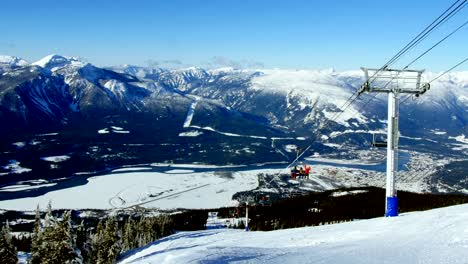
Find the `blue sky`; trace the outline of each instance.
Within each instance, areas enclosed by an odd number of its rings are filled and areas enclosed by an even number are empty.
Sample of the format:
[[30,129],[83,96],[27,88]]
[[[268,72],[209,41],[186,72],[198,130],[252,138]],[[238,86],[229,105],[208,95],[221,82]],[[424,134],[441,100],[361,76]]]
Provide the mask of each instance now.
[[[357,69],[361,66],[378,67],[384,63],[455,1],[421,0],[366,1],[332,0],[327,1],[273,0],[229,0],[211,0],[97,1],[55,1],[47,0],[37,1],[7,0],[2,2],[0,12],[0,54],[13,55],[34,61],[53,53],[69,56],[79,56],[94,64],[102,66],[124,64],[142,65],[163,63],[176,65],[219,66],[242,66],[295,69],[299,68],[318,69],[334,67],[339,70]],[[434,71],[445,70],[468,56],[468,25],[413,66]],[[422,52],[465,21],[468,16],[468,6],[429,37],[409,55],[394,66],[402,67]],[[464,65],[458,70],[467,70],[468,66]]]

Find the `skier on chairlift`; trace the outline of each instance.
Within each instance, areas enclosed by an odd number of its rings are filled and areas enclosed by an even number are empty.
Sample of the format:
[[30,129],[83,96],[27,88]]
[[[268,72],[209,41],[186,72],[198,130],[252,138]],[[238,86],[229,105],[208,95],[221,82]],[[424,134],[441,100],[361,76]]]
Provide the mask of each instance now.
[[300,167],[299,172],[299,178],[304,178],[305,176],[305,172],[303,167]]
[[298,172],[297,166],[294,166],[292,170],[291,171],[291,177],[292,179],[296,179]]
[[306,164],[305,167],[305,178],[308,179],[309,179],[309,175],[311,168],[311,167]]

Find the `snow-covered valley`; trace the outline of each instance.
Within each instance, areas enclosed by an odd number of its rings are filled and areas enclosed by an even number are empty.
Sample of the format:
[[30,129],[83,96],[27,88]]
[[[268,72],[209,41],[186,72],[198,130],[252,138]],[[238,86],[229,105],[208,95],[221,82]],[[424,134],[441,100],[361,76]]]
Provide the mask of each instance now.
[[[194,67],[183,69],[165,69],[131,66],[101,68],[72,57],[52,55],[30,64],[19,58],[5,56],[1,57],[3,73],[0,77],[1,106],[0,122],[12,125],[2,127],[2,151],[0,157],[0,200],[10,200],[19,190],[24,190],[24,197],[44,196],[41,192],[60,192],[65,178],[87,175],[95,176],[86,185],[91,186],[102,180],[99,172],[157,162],[169,164],[185,164],[248,165],[260,163],[292,162],[297,148],[305,149],[311,146],[305,157],[319,153],[335,163],[358,163],[380,155],[368,151],[373,132],[384,141],[387,124],[385,98],[376,98],[367,105],[369,96],[365,95],[348,108],[342,109],[343,104],[362,82],[363,75],[360,71],[255,69],[243,70],[230,68],[216,69],[205,69]],[[466,122],[467,93],[466,82],[468,76],[466,72],[452,72],[432,84],[431,90],[419,98],[400,103],[400,148],[411,153],[412,161],[406,163],[414,169],[406,171],[401,167],[400,185],[402,189],[424,192],[466,192],[466,156],[468,149]],[[337,168],[317,166],[316,176],[331,178],[339,186],[382,186],[382,170],[356,170],[355,166]],[[185,177],[196,179],[196,183],[176,186],[177,190],[210,183],[201,181],[201,177],[186,172]],[[125,183],[112,189],[103,200],[109,199],[130,185]],[[153,176],[137,176],[151,178],[151,182],[174,176],[163,171]],[[85,178],[66,186],[86,189]],[[144,199],[145,193],[154,194],[139,187],[137,196],[132,201]],[[424,75],[425,80],[438,75],[430,72]],[[33,180],[45,180],[48,185],[35,184]],[[437,115],[431,114],[435,108]]]
[[[216,208],[237,205],[245,201],[235,200],[234,195],[240,192],[251,192],[265,194],[273,194],[288,198],[288,193],[304,193],[330,190],[338,188],[363,187],[367,186],[384,187],[385,183],[384,161],[381,157],[373,160],[359,159],[348,162],[325,157],[310,157],[305,160],[313,166],[309,179],[290,179],[286,163],[274,164],[260,164],[245,166],[220,166],[201,164],[174,164],[158,163],[136,166],[128,166],[87,178],[87,182],[74,187],[56,188],[69,180],[65,178],[54,181],[21,182],[17,184],[1,187],[0,192],[6,192],[11,195],[20,194],[27,190],[31,191],[52,188],[47,191],[30,197],[18,198],[0,201],[0,209],[33,211],[37,205],[44,209],[50,201],[55,208],[74,209],[86,208],[95,209],[121,209],[141,207],[163,210]],[[431,184],[432,175],[449,162],[449,160],[434,160],[432,156],[413,153],[405,155],[409,160],[400,159],[403,163],[397,178],[397,189],[415,192],[429,192],[437,185]],[[81,172],[73,177],[87,177],[87,172]],[[369,155],[364,152],[360,154],[365,158]],[[446,186],[439,186],[442,190]],[[461,192],[468,192],[461,188]]]

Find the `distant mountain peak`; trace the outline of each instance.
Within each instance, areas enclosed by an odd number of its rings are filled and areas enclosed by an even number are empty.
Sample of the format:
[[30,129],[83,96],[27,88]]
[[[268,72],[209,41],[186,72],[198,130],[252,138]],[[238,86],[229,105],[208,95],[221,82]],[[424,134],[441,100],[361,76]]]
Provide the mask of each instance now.
[[51,54],[31,64],[34,65],[39,66],[43,68],[48,69],[52,71],[62,68],[69,65],[83,66],[85,64],[78,59],[80,58],[74,57],[67,57],[55,54]]
[[28,62],[18,57],[5,55],[0,55],[0,66],[20,67],[30,64]]

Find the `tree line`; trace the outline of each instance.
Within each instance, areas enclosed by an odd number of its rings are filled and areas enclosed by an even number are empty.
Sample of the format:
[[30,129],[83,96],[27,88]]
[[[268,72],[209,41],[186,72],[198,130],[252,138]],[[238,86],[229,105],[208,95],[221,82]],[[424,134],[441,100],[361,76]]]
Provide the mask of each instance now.
[[[108,215],[98,221],[90,221],[87,226],[82,222],[73,226],[69,211],[62,212],[61,217],[54,216],[50,204],[42,218],[37,208],[32,234],[28,240],[23,241],[11,236],[10,229],[7,221],[0,234],[0,263],[17,263],[15,246],[29,244],[31,255],[29,263],[113,263],[124,253],[136,248],[144,246],[160,238],[173,234],[175,230],[184,231],[205,229],[209,212],[217,211],[220,218],[242,218],[245,214],[245,206],[213,209],[191,210],[175,214],[162,214],[154,216],[145,216],[144,213],[128,215]],[[270,204],[256,204],[249,206],[249,226],[251,230],[260,230],[264,231],[288,228],[329,224],[384,216],[385,190],[372,187],[335,190],[310,194],[277,201]],[[403,212],[424,210],[464,203],[468,203],[468,196],[451,194],[422,194],[399,191],[399,211]],[[244,228],[243,221],[233,228]]]
[[[101,264],[114,263],[122,253],[148,244],[162,237],[170,235],[174,232],[174,223],[172,217],[166,214],[151,216],[140,215],[132,217],[120,218],[116,215],[110,215],[99,221],[96,227],[86,227],[83,222],[77,225],[72,225],[71,212],[66,210],[60,217],[53,214],[50,203],[43,218],[38,207],[36,211],[33,231],[30,237],[30,254],[29,263],[33,264],[46,263],[54,264],[63,263],[92,263]],[[0,264],[18,263],[17,252],[8,222],[5,223],[0,235]]]

